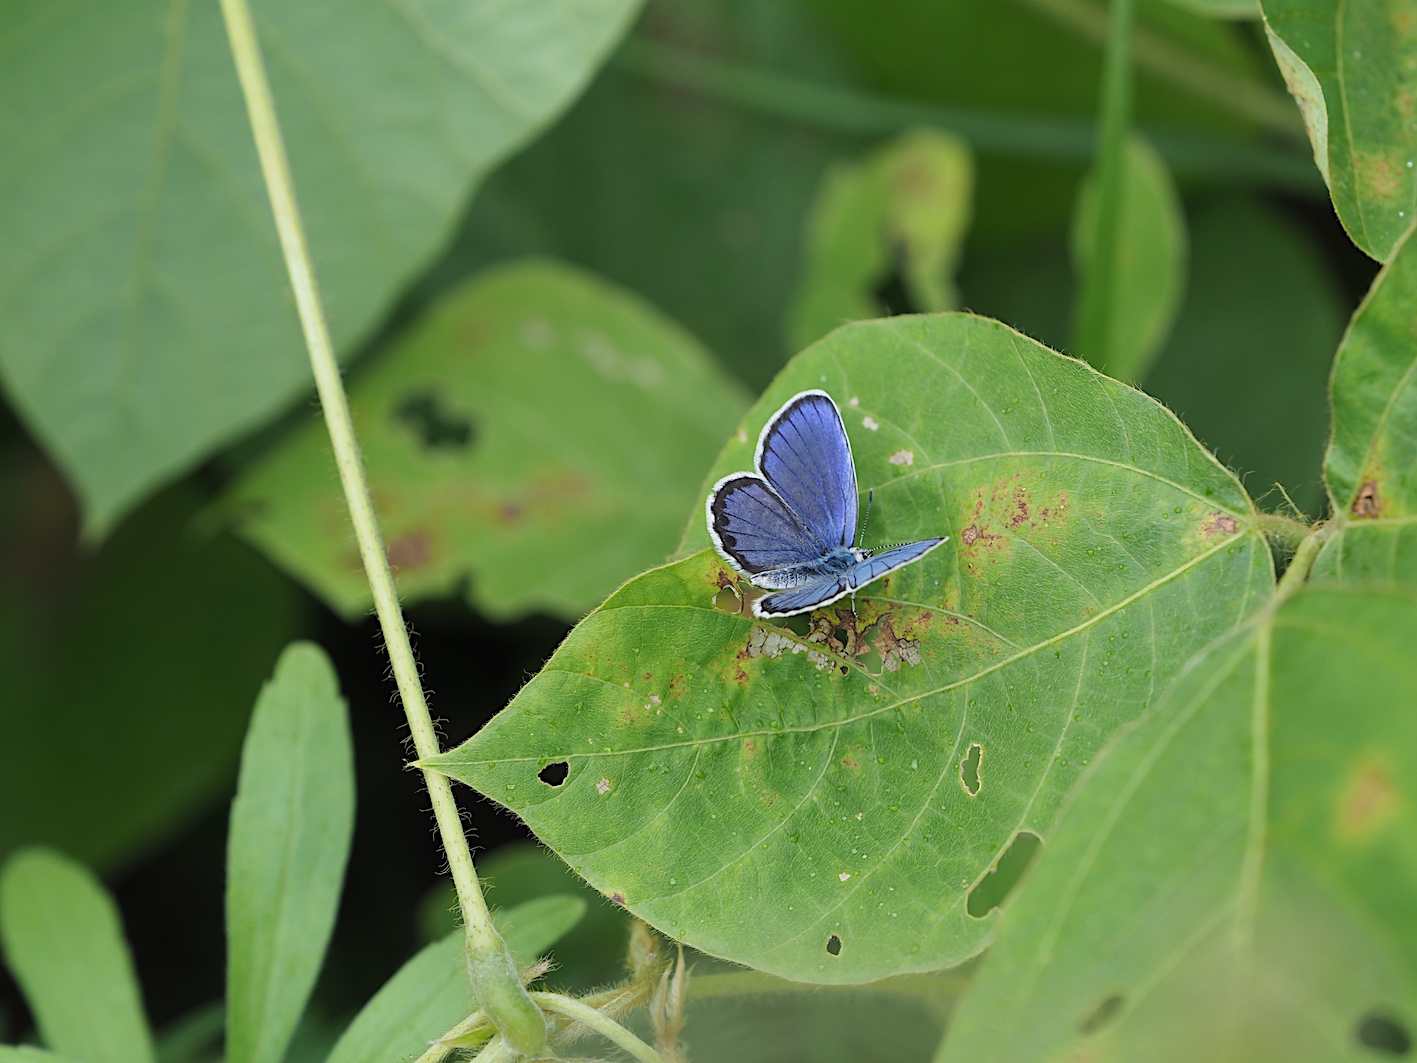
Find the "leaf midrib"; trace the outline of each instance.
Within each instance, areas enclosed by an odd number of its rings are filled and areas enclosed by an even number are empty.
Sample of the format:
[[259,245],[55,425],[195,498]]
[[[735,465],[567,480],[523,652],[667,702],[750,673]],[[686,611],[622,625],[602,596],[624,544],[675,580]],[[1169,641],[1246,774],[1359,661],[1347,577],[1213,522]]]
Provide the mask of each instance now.
[[[730,734],[610,751],[568,752],[558,759],[581,759],[591,757],[619,757],[735,741],[758,736],[814,733],[830,729],[838,729],[968,685],[1009,665],[1085,631],[1182,575],[1234,543],[1237,539],[1225,539],[1170,572],[1076,625],[970,675],[853,716],[818,724],[770,729],[737,731]],[[820,652],[834,660],[839,659],[822,645],[803,641],[791,633],[770,625],[755,623],[749,626],[763,627],[784,636],[812,651]],[[619,606],[615,608],[641,610],[692,609],[698,612],[710,612],[699,606],[676,604],[639,604]],[[548,665],[542,671],[564,674],[579,680],[590,679],[605,683],[617,689],[625,689],[607,680],[570,669]],[[476,760],[482,766],[545,761],[545,757],[514,756]],[[887,689],[876,675],[863,671],[882,690]],[[489,732],[485,730],[469,740],[469,745],[476,745],[481,737]],[[1253,539],[1257,534],[1249,531],[1240,539]]]

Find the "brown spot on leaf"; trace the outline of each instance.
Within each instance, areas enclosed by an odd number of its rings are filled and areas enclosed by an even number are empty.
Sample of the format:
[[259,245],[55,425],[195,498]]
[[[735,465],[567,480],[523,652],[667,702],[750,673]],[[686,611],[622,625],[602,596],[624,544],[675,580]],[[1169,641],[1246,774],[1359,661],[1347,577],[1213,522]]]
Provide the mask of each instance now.
[[672,677],[668,687],[667,693],[670,698],[682,698],[686,690],[687,685],[687,681],[685,676],[681,674]]
[[1015,491],[1013,498],[1013,511],[1008,520],[1009,528],[1015,528],[1029,519],[1030,511],[1025,492],[1021,489]]
[[1335,834],[1344,841],[1362,841],[1369,838],[1389,822],[1396,812],[1401,800],[1401,793],[1385,763],[1375,754],[1365,754],[1356,761],[1338,797],[1336,805]]
[[1360,184],[1371,199],[1389,200],[1395,197],[1400,189],[1399,171],[1390,158],[1381,152],[1358,152],[1353,155],[1354,167]]
[[964,529],[961,534],[961,542],[966,546],[973,545],[979,537],[979,531],[976,525],[971,524]]
[[841,762],[844,767],[855,769],[859,769],[860,766],[858,762],[853,760],[849,756],[842,758]]
[[609,898],[615,905],[624,906],[625,902],[625,898],[623,894],[617,891],[612,893]]
[[523,516],[523,510],[519,505],[513,502],[508,502],[499,507],[498,512],[498,517],[501,522],[505,524],[514,524],[520,521]]
[[1358,518],[1375,518],[1380,515],[1381,507],[1381,500],[1376,480],[1369,479],[1364,481],[1351,508],[1352,515]]
[[1208,519],[1202,530],[1204,535],[1208,538],[1220,535],[1227,535],[1234,534],[1238,528],[1237,522],[1233,516],[1217,511],[1213,511],[1207,515]]
[[417,531],[400,536],[390,541],[387,548],[387,554],[390,565],[395,571],[416,569],[424,567],[431,561],[433,549],[432,538],[427,531]]

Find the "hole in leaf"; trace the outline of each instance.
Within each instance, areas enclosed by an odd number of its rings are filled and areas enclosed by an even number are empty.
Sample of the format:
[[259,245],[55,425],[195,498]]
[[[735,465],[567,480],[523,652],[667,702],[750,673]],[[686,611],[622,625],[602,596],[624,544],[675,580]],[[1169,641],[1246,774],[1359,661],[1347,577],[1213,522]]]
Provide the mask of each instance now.
[[565,761],[548,764],[538,772],[538,778],[544,783],[553,787],[558,787],[564,784],[568,776],[569,770],[569,764]]
[[1000,907],[1020,880],[1042,841],[1037,835],[1027,831],[1020,831],[1012,840],[995,864],[973,888],[969,894],[966,907],[969,915],[976,918],[982,918],[995,908]]
[[1389,1016],[1375,1012],[1369,1012],[1360,1018],[1355,1029],[1355,1036],[1360,1045],[1377,1053],[1398,1057],[1408,1055],[1412,1047],[1412,1037],[1403,1024]]
[[408,396],[398,407],[395,415],[397,420],[415,434],[424,448],[431,450],[446,449],[458,450],[467,448],[473,440],[473,425],[470,418],[450,408],[435,392],[420,392]]
[[1124,1002],[1124,997],[1119,994],[1113,994],[1103,999],[1088,1013],[1078,1023],[1078,1030],[1085,1035],[1094,1034],[1113,1022],[1121,1012]]
[[736,614],[743,611],[744,602],[736,587],[730,585],[722,588],[715,596],[713,600],[714,608],[723,612]]
[[980,771],[982,765],[983,749],[982,745],[976,742],[971,744],[965,757],[960,762],[960,776],[962,784],[969,796],[974,797],[979,793],[982,783]]
[[810,614],[800,613],[785,618],[782,626],[800,637],[805,638],[810,632]]
[[842,945],[841,939],[837,934],[833,933],[828,937],[826,945],[826,950],[830,955],[835,956],[839,955],[841,951]]
[[845,648],[850,643],[851,635],[847,628],[843,627],[839,627],[835,629],[833,636],[838,643]]

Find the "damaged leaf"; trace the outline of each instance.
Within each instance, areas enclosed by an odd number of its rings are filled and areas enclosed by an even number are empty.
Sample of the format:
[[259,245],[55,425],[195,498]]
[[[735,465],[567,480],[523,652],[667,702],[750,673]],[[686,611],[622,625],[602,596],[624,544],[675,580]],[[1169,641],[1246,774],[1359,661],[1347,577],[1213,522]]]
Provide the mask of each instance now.
[[1315,565],[1314,576],[1366,583],[1417,583],[1417,329],[1411,310],[1417,303],[1417,245],[1409,235],[1400,242],[1353,318],[1337,355],[1331,381],[1333,433],[1325,461],[1325,474],[1336,530]]
[[1317,164],[1325,178],[1340,221],[1357,246],[1378,261],[1385,261],[1413,220],[1417,199],[1417,125],[1413,121],[1414,101],[1417,97],[1417,15],[1408,4],[1368,0],[1262,0],[1261,4],[1276,61],[1304,116]]
[[1306,589],[1211,649],[1172,686],[1155,712],[1118,742],[1083,782],[1002,928],[945,1040],[940,1063],[1057,1059],[1314,1063],[1371,1059],[1379,1026],[1410,1044],[1417,1025],[1417,908],[1407,887],[1417,846],[1417,717],[1391,709],[1417,702],[1411,647],[1417,639],[1417,601],[1401,593],[1330,587]]
[[[1047,838],[1059,801],[1106,736],[1143,712],[1187,656],[1243,619],[1272,586],[1270,558],[1244,491],[1161,405],[988,319],[952,314],[861,323],[837,331],[796,358],[755,406],[708,476],[750,467],[758,429],[789,395],[811,386],[826,389],[842,408],[863,492],[875,491],[864,540],[868,546],[948,533],[946,547],[831,607],[776,626],[720,604],[735,577],[708,545],[701,505],[695,505],[684,545],[690,556],[631,581],[573,631],[546,667],[486,729],[433,764],[516,812],[582,876],[666,933],[708,952],[800,981],[848,983],[955,964],[988,943],[998,912],[970,915],[965,901],[1020,830]],[[980,769],[973,794],[961,782],[961,762],[977,744]],[[910,466],[888,460],[905,447],[916,455]],[[568,767],[547,781],[538,775],[551,763]]]
[[[446,297],[351,388],[352,412],[395,575],[406,600],[453,593],[465,583],[469,601],[490,616],[508,617],[539,610],[574,620],[630,576],[665,559],[694,497],[693,489],[747,402],[693,339],[632,296],[572,269],[549,262],[528,262],[492,270]],[[244,535],[346,616],[359,616],[369,608],[369,596],[322,422],[314,416],[307,426],[254,469],[229,496]]]
[[898,285],[897,299],[920,311],[945,311],[959,305],[954,283],[956,263],[972,214],[974,163],[967,143],[938,130],[920,130],[897,137],[859,162],[838,165],[827,173],[807,221],[804,274],[789,314],[789,338],[793,349],[800,349],[847,321],[884,316],[895,310],[883,293]]

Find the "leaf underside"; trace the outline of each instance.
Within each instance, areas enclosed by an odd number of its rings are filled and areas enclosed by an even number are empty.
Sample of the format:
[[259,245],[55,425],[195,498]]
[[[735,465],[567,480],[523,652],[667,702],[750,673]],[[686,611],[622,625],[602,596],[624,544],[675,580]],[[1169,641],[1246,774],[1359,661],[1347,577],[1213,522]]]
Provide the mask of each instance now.
[[1156,712],[1116,745],[1088,777],[1004,927],[943,1046],[942,1063],[1074,1057],[1098,1060],[1371,1060],[1376,1029],[1412,1030],[1417,1022],[1417,913],[1407,888],[1417,867],[1417,821],[1408,789],[1417,772],[1417,722],[1389,708],[1417,700],[1417,672],[1409,650],[1417,636],[1417,601],[1404,593],[1329,587],[1307,589],[1208,652],[1176,683]]

